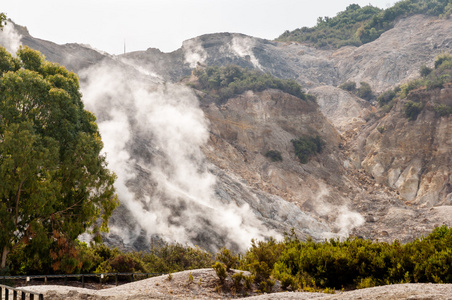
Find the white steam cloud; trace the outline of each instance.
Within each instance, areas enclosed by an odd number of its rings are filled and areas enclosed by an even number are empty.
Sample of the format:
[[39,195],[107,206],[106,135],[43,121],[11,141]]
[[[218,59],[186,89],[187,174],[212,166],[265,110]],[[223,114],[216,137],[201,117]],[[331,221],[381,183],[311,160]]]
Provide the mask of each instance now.
[[3,28],[3,30],[0,30],[0,45],[5,48],[6,48],[6,50],[13,54],[15,54],[21,45],[21,40],[22,36],[19,34],[15,28],[14,24],[11,22],[7,22],[7,23]]
[[189,64],[191,69],[192,68],[196,68],[197,64],[204,64],[206,60],[208,55],[206,50],[203,47],[201,41],[199,37],[193,39],[187,40],[183,42],[182,49],[184,53],[184,62]]
[[244,58],[248,57],[249,58],[251,63],[257,68],[261,70],[263,70],[263,68],[256,57],[253,52],[253,48],[255,47],[256,43],[254,39],[250,37],[234,36],[231,41],[231,43],[229,46],[230,50],[238,56]]
[[[112,232],[121,235],[125,243],[144,230],[147,239],[155,235],[182,243],[193,244],[212,241],[211,246],[232,246],[243,250],[249,246],[251,238],[264,239],[264,228],[246,204],[240,207],[235,203],[222,203],[215,195],[216,178],[208,170],[209,166],[200,148],[207,143],[209,136],[207,120],[198,105],[198,100],[191,90],[184,86],[173,84],[157,84],[148,78],[140,77],[125,73],[124,68],[104,64],[95,66],[81,74],[83,97],[86,107],[97,116],[99,125],[109,166],[118,176],[116,187],[120,201],[133,217],[126,225],[114,221]],[[123,229],[131,224],[136,224],[128,233]]]
[[325,232],[324,235],[325,238],[337,238],[344,239],[348,237],[353,229],[360,226],[364,224],[365,221],[362,215],[357,212],[351,210],[345,205],[340,205],[329,203],[326,199],[329,195],[329,191],[326,185],[321,182],[320,181],[319,186],[320,192],[315,196],[314,207],[315,211],[321,216],[327,216],[333,219],[334,232]]

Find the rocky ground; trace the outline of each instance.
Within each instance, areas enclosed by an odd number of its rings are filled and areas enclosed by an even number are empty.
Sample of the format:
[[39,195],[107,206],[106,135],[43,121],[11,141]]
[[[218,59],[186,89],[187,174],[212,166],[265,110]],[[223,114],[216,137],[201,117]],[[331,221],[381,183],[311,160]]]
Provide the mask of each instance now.
[[73,287],[52,285],[30,286],[26,287],[27,290],[43,293],[46,299],[58,300],[63,299],[85,299],[89,300],[106,299],[210,299],[227,299],[240,298],[257,300],[270,299],[336,299],[340,300],[353,299],[435,299],[452,299],[452,284],[401,284],[377,287],[351,291],[338,291],[334,294],[299,292],[282,292],[276,283],[275,288],[275,293],[267,294],[259,294],[252,292],[241,291],[237,293],[231,292],[230,283],[226,281],[224,289],[220,284],[218,278],[212,269],[201,269],[181,272],[170,275],[165,275],[122,285],[117,287],[106,286],[102,289],[96,290]]

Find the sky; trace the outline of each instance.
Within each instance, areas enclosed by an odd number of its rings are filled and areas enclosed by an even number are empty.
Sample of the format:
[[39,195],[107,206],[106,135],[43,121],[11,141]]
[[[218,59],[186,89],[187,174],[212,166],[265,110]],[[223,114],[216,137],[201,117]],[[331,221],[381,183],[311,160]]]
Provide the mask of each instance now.
[[124,44],[127,52],[157,48],[164,52],[171,52],[181,47],[183,41],[204,34],[222,32],[234,32],[271,40],[276,38],[284,32],[305,26],[310,27],[315,25],[319,16],[334,16],[349,5],[354,3],[363,6],[370,4],[380,8],[386,8],[395,4],[396,0],[267,0],[76,0],[2,0],[0,11],[19,25],[26,26],[32,36],[59,44],[72,43],[86,44],[96,49],[113,54],[120,54],[124,52]]

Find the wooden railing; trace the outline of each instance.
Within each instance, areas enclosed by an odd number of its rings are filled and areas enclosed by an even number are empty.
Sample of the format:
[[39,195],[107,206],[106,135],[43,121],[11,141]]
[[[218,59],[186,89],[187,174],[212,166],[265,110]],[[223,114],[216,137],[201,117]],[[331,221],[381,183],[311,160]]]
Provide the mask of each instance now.
[[59,275],[32,275],[10,276],[0,276],[0,282],[4,282],[7,280],[25,280],[24,284],[27,285],[29,284],[31,280],[38,279],[43,279],[45,285],[49,279],[56,279],[60,278],[64,279],[64,285],[67,285],[68,278],[76,278],[82,281],[82,287],[85,287],[85,279],[90,277],[99,278],[99,282],[101,283],[107,279],[107,277],[111,278],[114,277],[115,283],[118,286],[118,276],[130,276],[132,279],[132,281],[135,281],[137,277],[145,277],[145,278],[167,274],[165,273],[101,273],[95,274],[81,274]]
[[9,300],[10,298],[10,292],[12,292],[12,299],[10,300],[19,300],[18,296],[19,296],[21,300],[27,300],[26,296],[28,295],[30,300],[34,300],[37,295],[36,300],[44,300],[44,298],[43,294],[24,290],[24,289],[19,288],[15,288],[0,284],[0,300],[4,300],[2,299]]

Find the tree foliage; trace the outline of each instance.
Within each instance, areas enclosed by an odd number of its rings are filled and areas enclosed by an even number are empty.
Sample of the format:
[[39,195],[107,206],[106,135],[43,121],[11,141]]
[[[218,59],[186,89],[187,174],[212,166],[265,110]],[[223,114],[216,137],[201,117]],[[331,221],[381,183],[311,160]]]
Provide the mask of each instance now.
[[282,41],[295,41],[305,43],[322,48],[339,48],[346,45],[351,45],[358,46],[373,41],[386,31],[392,28],[398,18],[405,17],[416,14],[424,14],[434,16],[447,17],[452,14],[452,0],[403,0],[396,3],[391,7],[384,10],[374,7],[370,5],[362,7],[356,4],[352,4],[347,7],[345,11],[340,12],[334,17],[319,17],[316,26],[309,28],[305,27],[291,31],[284,32],[277,40]]
[[254,70],[244,69],[235,65],[230,65],[221,67],[215,66],[210,66],[206,68],[200,68],[194,71],[194,75],[198,77],[198,84],[197,88],[208,91],[212,94],[216,95],[221,102],[227,99],[240,94],[248,90],[250,90],[258,92],[267,89],[278,89],[304,100],[313,100],[314,96],[305,94],[299,84],[292,80],[285,80],[276,78],[269,74]]
[[[115,177],[107,168],[105,157],[99,153],[103,147],[94,116],[84,109],[79,90],[79,84],[77,76],[60,65],[47,62],[41,54],[27,47],[21,47],[17,53],[18,58],[14,58],[4,48],[0,48],[0,226],[0,248],[2,252],[2,267],[5,267],[6,256],[13,248],[25,245],[24,251],[38,254],[44,264],[48,260],[56,262],[64,255],[71,259],[72,243],[80,234],[91,228],[97,229],[96,219],[102,218],[101,229],[107,229],[108,219],[117,203],[113,185]],[[64,262],[54,263],[54,269],[60,269]]]

